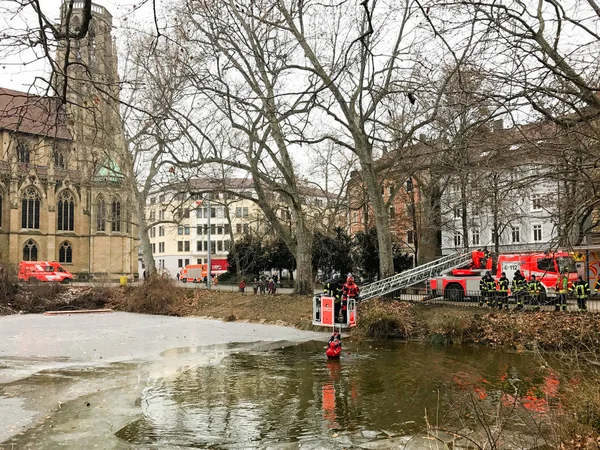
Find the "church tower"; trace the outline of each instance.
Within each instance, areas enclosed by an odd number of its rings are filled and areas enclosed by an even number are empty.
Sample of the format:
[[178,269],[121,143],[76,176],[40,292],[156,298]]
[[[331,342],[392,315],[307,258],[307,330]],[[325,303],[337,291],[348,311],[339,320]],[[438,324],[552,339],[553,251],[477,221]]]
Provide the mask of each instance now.
[[[124,147],[122,120],[119,108],[119,88],[118,65],[116,48],[112,35],[112,16],[106,8],[92,3],[87,33],[82,38],[72,38],[61,41],[57,52],[55,78],[55,88],[59,97],[66,101],[66,110],[70,128],[76,141],[87,142],[92,148],[91,154],[79,154],[77,157],[92,167],[82,167],[91,176],[107,161],[116,161]],[[86,14],[83,2],[74,2],[71,10],[69,0],[65,0],[61,8],[61,29],[64,33],[68,28],[73,35],[85,28]]]

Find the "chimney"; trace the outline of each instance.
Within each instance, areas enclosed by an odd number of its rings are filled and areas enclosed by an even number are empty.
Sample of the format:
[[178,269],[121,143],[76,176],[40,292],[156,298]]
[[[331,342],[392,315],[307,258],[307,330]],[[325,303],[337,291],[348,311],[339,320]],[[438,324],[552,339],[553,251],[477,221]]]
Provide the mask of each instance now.
[[493,130],[494,132],[503,130],[504,129],[503,124],[503,119],[495,119],[493,122]]

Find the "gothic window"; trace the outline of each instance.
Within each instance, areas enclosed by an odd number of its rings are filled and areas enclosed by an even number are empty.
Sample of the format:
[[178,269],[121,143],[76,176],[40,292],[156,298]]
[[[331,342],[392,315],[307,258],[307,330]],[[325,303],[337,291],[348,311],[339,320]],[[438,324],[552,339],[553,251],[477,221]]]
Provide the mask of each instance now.
[[96,231],[101,232],[106,231],[106,204],[103,195],[98,195],[96,203]]
[[121,204],[119,200],[115,198],[112,202],[112,231],[115,232],[120,232],[121,230]]
[[68,241],[64,241],[61,245],[59,249],[59,262],[62,263],[72,263],[72,247],[71,245]]
[[74,202],[72,193],[67,190],[63,190],[60,195],[57,207],[58,225],[58,231],[74,231]]
[[64,153],[61,151],[55,148],[54,153],[54,167],[57,168],[65,168],[65,160]]
[[37,261],[38,253],[37,246],[33,240],[28,240],[25,244],[23,248],[23,260],[26,261]]
[[29,148],[26,144],[21,142],[22,143],[18,143],[17,148],[17,158],[18,162],[23,163],[29,163],[30,161],[30,154],[31,152]]
[[96,45],[97,47],[96,34],[95,27],[91,25],[90,26],[88,32],[88,40],[89,60],[89,64],[90,66],[94,64],[94,62],[96,54]]
[[29,187],[22,193],[22,228],[27,229],[39,229],[40,225],[40,197],[38,192],[34,187]]

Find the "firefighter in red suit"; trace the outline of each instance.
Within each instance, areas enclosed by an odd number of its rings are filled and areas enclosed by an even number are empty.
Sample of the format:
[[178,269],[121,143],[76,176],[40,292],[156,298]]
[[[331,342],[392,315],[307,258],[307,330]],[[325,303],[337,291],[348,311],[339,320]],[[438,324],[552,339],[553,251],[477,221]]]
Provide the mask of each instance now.
[[343,323],[347,323],[347,319],[348,299],[357,299],[359,295],[359,287],[355,284],[353,276],[348,276],[347,280],[342,289],[342,299],[341,306],[343,319]]

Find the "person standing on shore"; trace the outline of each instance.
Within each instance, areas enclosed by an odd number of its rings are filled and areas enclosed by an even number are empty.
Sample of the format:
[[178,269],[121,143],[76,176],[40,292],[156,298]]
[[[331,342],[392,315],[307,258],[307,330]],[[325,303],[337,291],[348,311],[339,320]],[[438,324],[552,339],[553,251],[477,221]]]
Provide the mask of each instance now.
[[239,284],[239,288],[242,294],[246,293],[245,292],[246,283],[244,279],[242,279]]

